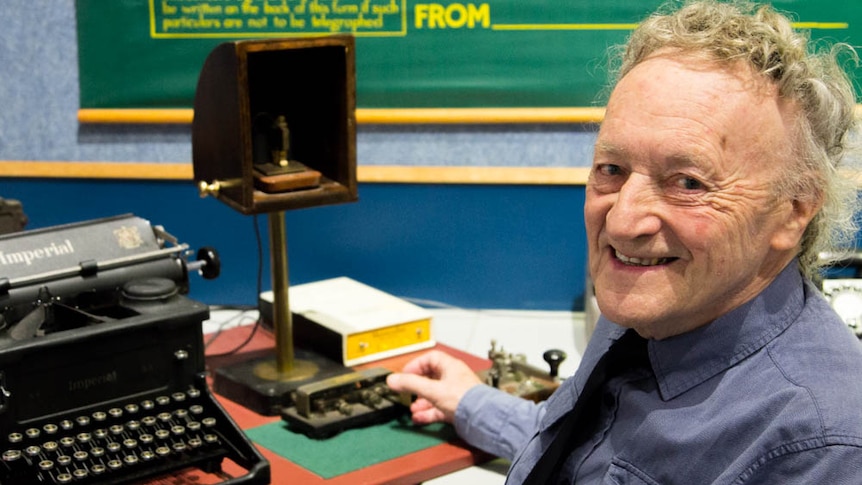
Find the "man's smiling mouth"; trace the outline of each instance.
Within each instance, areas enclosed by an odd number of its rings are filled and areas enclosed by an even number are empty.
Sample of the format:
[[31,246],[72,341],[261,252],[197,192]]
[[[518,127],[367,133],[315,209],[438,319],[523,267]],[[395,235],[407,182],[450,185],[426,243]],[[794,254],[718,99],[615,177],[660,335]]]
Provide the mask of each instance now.
[[676,258],[645,258],[629,257],[616,250],[614,250],[615,257],[624,264],[632,266],[641,266],[646,267],[667,264]]

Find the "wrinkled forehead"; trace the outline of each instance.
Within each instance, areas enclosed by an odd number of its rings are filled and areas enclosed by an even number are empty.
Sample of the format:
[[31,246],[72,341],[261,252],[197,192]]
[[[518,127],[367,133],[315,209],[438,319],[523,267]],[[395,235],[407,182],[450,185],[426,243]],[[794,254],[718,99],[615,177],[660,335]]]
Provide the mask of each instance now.
[[[759,71],[747,61],[735,60],[717,59],[705,52],[680,50],[675,48],[663,48],[654,52],[632,67],[618,82],[611,94],[611,99],[620,88],[629,88],[631,83],[639,83],[638,89],[642,90],[644,95],[665,93],[661,88],[672,87],[671,96],[682,86],[698,92],[703,96],[735,92],[744,92],[754,98],[776,101],[780,99],[779,88],[773,79]],[[697,82],[679,85],[673,81],[683,75],[688,80]]]
[[774,156],[789,155],[796,110],[778,96],[778,88],[744,63],[719,63],[708,59],[672,52],[660,52],[651,56],[636,66],[623,77],[611,94],[597,144],[599,150],[611,147],[615,150],[635,145],[638,136],[644,142],[660,140],[663,148],[685,151],[687,145],[712,149],[722,156],[772,161]]

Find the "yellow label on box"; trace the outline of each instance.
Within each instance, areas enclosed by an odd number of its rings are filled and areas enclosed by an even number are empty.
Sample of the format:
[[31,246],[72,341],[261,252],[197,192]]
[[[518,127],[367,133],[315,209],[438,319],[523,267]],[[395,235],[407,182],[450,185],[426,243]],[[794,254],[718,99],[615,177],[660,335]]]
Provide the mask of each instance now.
[[351,360],[374,354],[429,341],[431,337],[430,319],[425,319],[349,335],[346,344],[346,360]]

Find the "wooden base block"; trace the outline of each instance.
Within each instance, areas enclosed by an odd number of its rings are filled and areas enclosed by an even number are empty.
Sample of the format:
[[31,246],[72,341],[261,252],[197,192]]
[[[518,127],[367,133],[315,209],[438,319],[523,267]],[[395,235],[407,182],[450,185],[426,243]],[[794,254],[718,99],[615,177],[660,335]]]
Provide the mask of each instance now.
[[259,173],[255,173],[255,187],[259,190],[269,193],[277,193],[319,187],[322,173],[314,170],[303,170],[305,171],[266,176]]

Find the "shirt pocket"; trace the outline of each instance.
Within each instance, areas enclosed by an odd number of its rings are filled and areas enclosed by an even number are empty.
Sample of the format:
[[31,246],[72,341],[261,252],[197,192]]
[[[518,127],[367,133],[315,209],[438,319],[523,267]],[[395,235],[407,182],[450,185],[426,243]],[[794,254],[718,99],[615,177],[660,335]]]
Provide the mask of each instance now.
[[607,473],[602,482],[603,485],[660,485],[659,482],[655,481],[644,472],[630,463],[621,461],[614,459],[611,464]]

